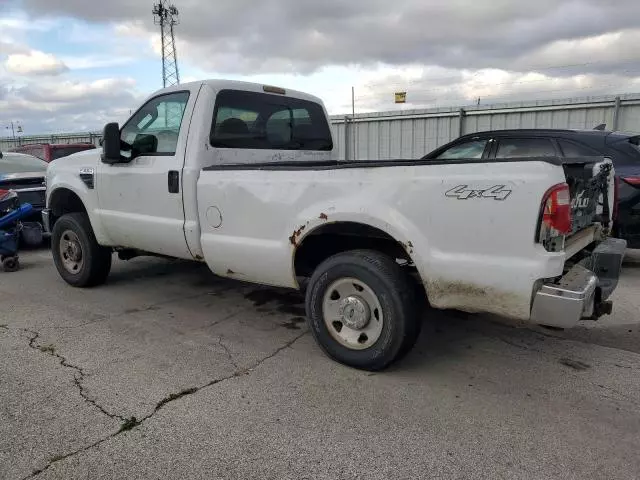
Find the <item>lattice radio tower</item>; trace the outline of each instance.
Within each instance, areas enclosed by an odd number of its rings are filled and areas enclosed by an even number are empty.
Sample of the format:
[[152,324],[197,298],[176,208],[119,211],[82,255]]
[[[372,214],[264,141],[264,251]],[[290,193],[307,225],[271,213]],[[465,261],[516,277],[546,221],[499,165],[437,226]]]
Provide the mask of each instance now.
[[154,24],[160,25],[162,46],[162,65],[163,87],[165,87],[179,84],[180,82],[174,33],[174,26],[179,24],[178,9],[167,0],[161,0],[153,6]]

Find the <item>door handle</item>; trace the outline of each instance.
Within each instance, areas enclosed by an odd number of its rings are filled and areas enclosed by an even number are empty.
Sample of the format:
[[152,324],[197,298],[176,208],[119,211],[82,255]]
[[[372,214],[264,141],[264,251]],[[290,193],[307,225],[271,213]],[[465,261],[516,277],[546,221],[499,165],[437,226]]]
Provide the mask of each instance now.
[[179,172],[177,171],[169,171],[168,174],[168,189],[169,193],[179,193],[180,190],[179,185]]

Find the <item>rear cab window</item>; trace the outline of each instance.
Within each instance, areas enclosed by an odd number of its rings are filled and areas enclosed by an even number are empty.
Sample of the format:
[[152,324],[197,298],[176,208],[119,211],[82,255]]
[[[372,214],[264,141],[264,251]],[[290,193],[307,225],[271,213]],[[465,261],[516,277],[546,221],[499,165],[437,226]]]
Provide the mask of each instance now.
[[218,93],[210,137],[211,145],[218,148],[326,151],[333,150],[331,133],[324,110],[320,104],[296,98],[252,92],[232,90],[223,90]]

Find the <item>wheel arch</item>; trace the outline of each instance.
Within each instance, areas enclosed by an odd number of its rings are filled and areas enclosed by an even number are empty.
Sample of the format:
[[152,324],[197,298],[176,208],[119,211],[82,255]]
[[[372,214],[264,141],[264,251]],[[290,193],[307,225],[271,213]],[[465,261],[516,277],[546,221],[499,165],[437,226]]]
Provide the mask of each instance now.
[[61,187],[52,192],[49,198],[49,208],[51,212],[51,227],[57,219],[66,214],[71,213],[83,213],[87,214],[87,210],[82,200],[78,194],[69,188]]
[[52,230],[56,221],[64,215],[72,213],[84,213],[88,218],[94,234],[99,243],[103,245],[111,245],[111,241],[103,228],[98,216],[91,206],[95,199],[87,196],[89,194],[66,183],[63,183],[47,194],[47,207],[50,211],[49,228]]
[[368,222],[349,220],[338,220],[336,221],[323,223],[306,230],[304,236],[301,236],[295,244],[295,249],[293,255],[293,270],[296,277],[310,277],[316,267],[331,256],[353,250],[372,250],[385,254],[409,268],[418,282],[422,284],[424,280],[416,264],[417,260],[413,243],[408,240],[401,240],[395,235],[383,229]]

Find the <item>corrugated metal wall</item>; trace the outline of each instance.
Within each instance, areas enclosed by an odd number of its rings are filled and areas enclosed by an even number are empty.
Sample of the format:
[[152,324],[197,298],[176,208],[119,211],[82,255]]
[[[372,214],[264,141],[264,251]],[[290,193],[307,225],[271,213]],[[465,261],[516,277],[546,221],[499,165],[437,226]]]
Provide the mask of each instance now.
[[[463,134],[486,130],[513,128],[592,128],[605,122],[608,129],[640,132],[640,93],[617,96],[592,97],[545,101],[523,102],[459,108],[444,108],[360,114],[353,116],[331,116],[331,124],[336,150],[335,154],[338,159],[347,159],[373,160],[395,158],[419,158],[437,147],[454,139]],[[18,139],[20,144],[35,143],[64,143],[89,142],[97,144],[102,133],[96,132],[86,133],[22,137]],[[0,139],[0,150],[7,150],[15,144],[11,138]]]
[[488,130],[530,128],[561,128],[590,129],[605,122],[607,129],[640,132],[640,95],[631,94],[620,96],[594,97],[547,101],[525,102],[456,108],[451,108],[360,114],[353,117],[332,117],[331,121],[336,147],[336,158],[345,159],[373,160],[395,158],[418,158],[463,134]]

